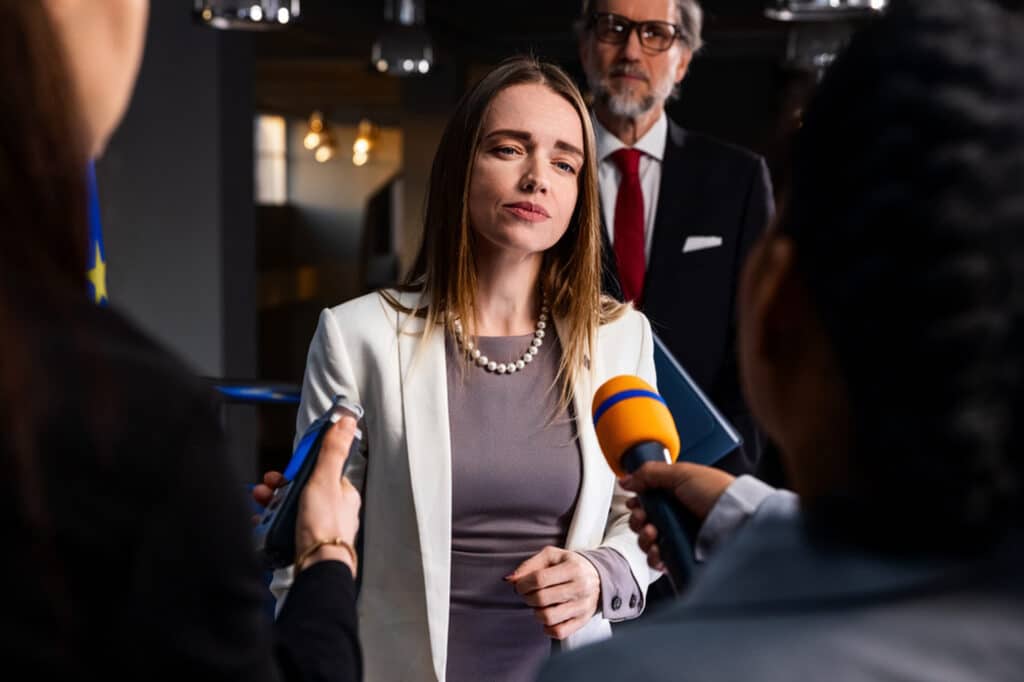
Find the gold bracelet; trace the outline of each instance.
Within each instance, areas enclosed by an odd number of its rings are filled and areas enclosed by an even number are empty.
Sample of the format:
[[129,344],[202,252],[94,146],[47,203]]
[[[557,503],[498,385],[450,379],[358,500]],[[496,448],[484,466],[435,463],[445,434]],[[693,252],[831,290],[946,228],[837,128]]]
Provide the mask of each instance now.
[[353,579],[357,573],[358,561],[356,553],[352,545],[340,537],[318,540],[300,554],[295,561],[294,566],[295,575],[303,569],[304,564],[309,557],[322,547],[326,545],[338,546],[344,548],[350,556],[352,563],[351,570],[352,568]]

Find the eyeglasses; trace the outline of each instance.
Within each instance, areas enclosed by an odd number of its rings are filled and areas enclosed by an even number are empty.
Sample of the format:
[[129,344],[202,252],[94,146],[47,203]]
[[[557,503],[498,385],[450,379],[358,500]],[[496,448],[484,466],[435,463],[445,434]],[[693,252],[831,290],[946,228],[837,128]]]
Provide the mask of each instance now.
[[681,38],[681,31],[680,27],[671,23],[662,21],[649,21],[635,22],[623,16],[611,13],[593,13],[590,18],[589,24],[598,40],[608,43],[621,45],[628,42],[631,32],[636,31],[641,45],[645,48],[655,51],[664,51],[670,48],[676,39]]

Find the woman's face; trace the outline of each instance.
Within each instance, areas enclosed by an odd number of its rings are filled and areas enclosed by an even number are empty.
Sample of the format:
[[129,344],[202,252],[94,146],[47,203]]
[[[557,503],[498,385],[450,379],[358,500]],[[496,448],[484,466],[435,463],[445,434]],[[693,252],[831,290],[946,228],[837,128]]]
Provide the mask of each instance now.
[[493,99],[484,121],[469,186],[469,210],[471,226],[485,247],[514,256],[539,254],[554,246],[567,230],[576,206],[579,189],[578,179],[584,163],[583,129],[578,113],[570,103],[543,84],[524,84],[507,87]]
[[127,108],[141,61],[149,6],[149,0],[47,0],[47,6],[63,45],[70,75],[84,120],[84,132],[88,136],[89,152],[94,156],[100,155]]

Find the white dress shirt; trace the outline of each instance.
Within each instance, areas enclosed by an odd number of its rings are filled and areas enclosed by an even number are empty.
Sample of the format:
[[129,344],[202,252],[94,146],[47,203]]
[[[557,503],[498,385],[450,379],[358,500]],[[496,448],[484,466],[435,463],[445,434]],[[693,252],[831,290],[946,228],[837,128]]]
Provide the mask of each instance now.
[[[662,164],[667,140],[668,126],[666,114],[662,111],[654,126],[631,147],[644,152],[640,159],[639,172],[644,202],[644,246],[645,262],[649,262],[662,170]],[[621,174],[615,163],[610,157],[616,150],[630,147],[605,128],[594,116],[593,123],[596,137],[597,155],[599,161],[598,176],[603,219],[610,241],[614,245],[614,225],[615,209]]]

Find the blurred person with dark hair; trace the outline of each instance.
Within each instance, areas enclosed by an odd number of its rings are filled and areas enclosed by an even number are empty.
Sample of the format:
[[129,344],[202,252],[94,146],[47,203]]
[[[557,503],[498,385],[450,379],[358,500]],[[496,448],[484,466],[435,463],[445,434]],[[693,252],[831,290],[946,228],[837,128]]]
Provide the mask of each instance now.
[[678,125],[666,116],[665,105],[676,97],[693,59],[702,47],[703,12],[697,0],[584,0],[577,26],[580,59],[589,85],[597,146],[603,226],[603,270],[605,291],[621,300],[633,301],[650,319],[653,330],[741,434],[744,443],[714,466],[736,475],[756,472],[762,454],[761,436],[755,428],[739,387],[735,342],[735,300],[742,264],[749,249],[774,215],[774,201],[770,177],[764,159],[754,153]]
[[322,546],[305,560],[289,605],[273,629],[265,614],[266,590],[255,554],[241,480],[226,461],[214,399],[180,363],[116,312],[90,303],[86,296],[86,172],[88,159],[101,153],[127,106],[142,55],[149,6],[147,0],[0,0],[0,259],[0,458],[6,471],[2,497],[7,531],[1,579],[7,590],[4,606],[4,664],[39,679],[182,680],[358,679],[361,665],[354,620],[354,556],[348,550],[358,527],[359,494],[340,476],[355,426],[351,418],[338,423],[302,499],[296,539],[303,552],[327,538],[338,543]]
[[[758,241],[745,268],[740,299],[740,353],[744,390],[759,423],[780,447],[796,494],[697,465],[648,465],[623,483],[631,490],[668,489],[704,521],[697,550],[711,557],[684,600],[605,644],[553,658],[542,680],[638,679],[891,680],[1019,680],[1024,670],[1024,419],[1024,25],[1018,1],[907,0],[858,34],[828,72],[808,110],[796,143],[791,191],[778,226]],[[660,565],[656,531],[636,503],[631,521],[652,565]]]

